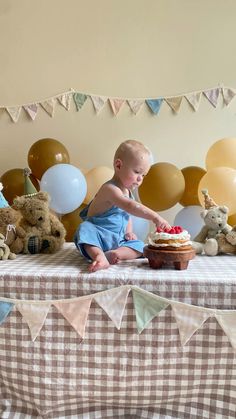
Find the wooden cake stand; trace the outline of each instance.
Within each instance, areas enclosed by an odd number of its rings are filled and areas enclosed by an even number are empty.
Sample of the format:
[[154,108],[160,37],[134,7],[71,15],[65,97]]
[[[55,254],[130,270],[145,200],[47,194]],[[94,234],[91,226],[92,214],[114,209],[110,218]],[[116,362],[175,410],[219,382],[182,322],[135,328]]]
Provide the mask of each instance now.
[[193,259],[195,256],[195,250],[193,249],[180,251],[172,250],[157,249],[149,245],[144,247],[144,253],[143,251],[144,256],[148,259],[150,267],[154,269],[160,269],[163,264],[173,265],[176,270],[182,270],[187,269],[189,260]]

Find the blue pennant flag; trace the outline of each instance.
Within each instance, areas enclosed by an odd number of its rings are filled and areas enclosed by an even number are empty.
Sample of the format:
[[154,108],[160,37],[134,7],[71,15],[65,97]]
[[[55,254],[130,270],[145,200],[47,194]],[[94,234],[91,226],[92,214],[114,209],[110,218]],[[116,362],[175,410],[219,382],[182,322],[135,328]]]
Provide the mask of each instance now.
[[147,104],[154,114],[158,114],[160,110],[161,104],[162,106],[163,99],[150,99],[146,100],[146,102]]
[[8,315],[11,311],[13,307],[13,303],[3,302],[5,301],[0,301],[0,325],[2,324]]

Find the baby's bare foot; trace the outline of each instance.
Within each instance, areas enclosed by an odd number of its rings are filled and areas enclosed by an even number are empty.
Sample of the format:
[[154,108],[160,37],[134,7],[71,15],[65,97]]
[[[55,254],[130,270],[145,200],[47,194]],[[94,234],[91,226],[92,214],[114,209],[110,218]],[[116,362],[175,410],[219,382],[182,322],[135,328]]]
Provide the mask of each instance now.
[[119,262],[119,258],[115,250],[111,250],[106,252],[105,253],[106,257],[109,262],[111,265],[116,264]]
[[90,273],[95,272],[99,270],[110,268],[108,267],[110,266],[109,261],[105,258],[107,257],[99,257],[93,261],[89,267],[89,271]]

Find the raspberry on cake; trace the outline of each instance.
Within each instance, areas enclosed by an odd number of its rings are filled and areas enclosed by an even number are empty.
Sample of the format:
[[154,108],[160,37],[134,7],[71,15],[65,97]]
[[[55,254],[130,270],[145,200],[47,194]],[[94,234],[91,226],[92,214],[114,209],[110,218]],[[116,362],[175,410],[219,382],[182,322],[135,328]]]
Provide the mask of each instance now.
[[176,250],[180,251],[192,249],[190,235],[187,231],[180,226],[173,226],[169,229],[165,229],[157,228],[155,232],[150,233],[148,239],[149,246],[154,247],[160,250]]

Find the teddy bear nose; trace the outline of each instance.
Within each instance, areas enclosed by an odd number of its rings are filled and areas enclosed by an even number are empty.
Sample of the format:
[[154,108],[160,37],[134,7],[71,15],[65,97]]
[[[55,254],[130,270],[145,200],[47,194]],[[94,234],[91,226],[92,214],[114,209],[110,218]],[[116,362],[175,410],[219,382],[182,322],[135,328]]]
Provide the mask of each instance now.
[[39,217],[38,220],[38,221],[42,221],[43,219],[43,217]]
[[220,228],[222,225],[222,223],[217,224],[219,225]]

